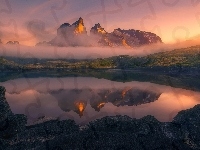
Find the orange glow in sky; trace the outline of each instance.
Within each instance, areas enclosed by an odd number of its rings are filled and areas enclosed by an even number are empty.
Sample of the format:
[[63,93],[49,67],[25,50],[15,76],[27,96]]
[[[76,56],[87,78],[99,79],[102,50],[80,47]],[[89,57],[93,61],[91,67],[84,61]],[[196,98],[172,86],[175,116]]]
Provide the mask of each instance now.
[[65,3],[63,0],[53,1],[48,1],[44,0],[38,1],[15,1],[11,0],[9,5],[5,2],[1,2],[0,10],[10,10],[10,12],[4,12],[0,13],[1,20],[0,29],[0,38],[4,43],[15,40],[20,42],[20,44],[32,46],[39,42],[45,41],[49,41],[56,36],[57,28],[62,24],[66,22],[71,23],[77,21],[79,17],[83,17],[84,24],[88,34],[93,24],[99,23],[108,32],[112,32],[115,28],[128,29],[133,29],[152,32],[160,36],[164,43],[174,43],[178,41],[184,41],[192,38],[200,34],[200,7],[199,2],[189,1],[178,1],[174,4],[171,0],[166,2],[154,0],[150,1],[131,1],[127,0],[123,1],[105,1],[94,0],[80,1],[76,0]]

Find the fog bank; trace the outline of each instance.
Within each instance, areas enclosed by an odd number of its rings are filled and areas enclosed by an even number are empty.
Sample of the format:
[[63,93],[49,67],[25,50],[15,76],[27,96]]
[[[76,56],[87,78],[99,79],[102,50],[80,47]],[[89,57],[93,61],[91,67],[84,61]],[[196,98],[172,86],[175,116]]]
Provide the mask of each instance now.
[[174,44],[155,44],[144,46],[132,48],[116,47],[65,47],[43,46],[36,46],[32,47],[20,45],[6,45],[0,44],[0,56],[9,56],[13,57],[30,58],[50,58],[61,59],[59,58],[66,59],[87,59],[104,58],[114,56],[124,55],[137,56],[143,56],[159,52],[168,51],[175,49],[182,48],[184,48],[197,45],[199,44],[199,40],[190,40],[192,41],[181,42]]

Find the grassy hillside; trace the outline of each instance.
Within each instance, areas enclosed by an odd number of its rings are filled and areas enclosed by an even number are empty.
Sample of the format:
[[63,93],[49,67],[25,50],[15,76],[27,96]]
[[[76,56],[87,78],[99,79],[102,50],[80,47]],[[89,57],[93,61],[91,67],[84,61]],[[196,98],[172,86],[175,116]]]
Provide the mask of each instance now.
[[179,66],[188,67],[186,66],[193,67],[199,67],[200,65],[200,46],[194,46],[192,47],[180,49],[176,49],[172,51],[162,52],[157,53],[142,57],[138,57],[124,56],[108,58],[114,60],[115,65],[122,68],[126,68],[145,67],[166,67]]
[[154,54],[144,57],[148,61],[147,65],[150,66],[171,66],[175,65],[190,66],[200,66],[200,46],[195,46],[187,48],[172,50],[174,51],[164,52]]
[[0,57],[0,70],[20,70],[22,66],[19,65],[13,61],[8,60],[2,57]]
[[157,53],[142,57],[136,57],[124,55],[120,56],[116,56],[108,58],[100,58],[92,60],[70,60],[62,59],[58,60],[52,59],[36,59],[38,58],[31,59],[27,59],[19,58],[21,59],[11,58],[0,58],[0,61],[1,69],[13,68],[34,69],[101,69],[114,68],[125,69],[138,68],[145,67],[143,68],[160,67],[195,67],[200,67],[200,46],[194,46],[192,47],[180,49],[176,49],[172,51],[162,52]]

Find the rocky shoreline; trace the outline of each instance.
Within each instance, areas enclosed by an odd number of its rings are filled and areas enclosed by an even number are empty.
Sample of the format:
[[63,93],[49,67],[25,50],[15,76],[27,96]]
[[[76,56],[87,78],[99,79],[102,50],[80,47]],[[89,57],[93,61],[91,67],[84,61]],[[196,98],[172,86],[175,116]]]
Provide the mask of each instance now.
[[190,109],[179,112],[172,122],[160,122],[152,116],[147,116],[140,119],[133,119],[127,116],[104,117],[104,118],[93,121],[87,124],[83,129],[72,120],[63,120],[61,121],[56,119],[46,120],[41,119],[36,124],[27,126],[27,116],[20,114],[13,114],[5,98],[5,88],[0,86],[0,150],[36,149],[40,150],[45,149],[59,150],[70,149],[120,149],[135,149],[140,150],[170,149],[179,150],[200,149],[200,104]]

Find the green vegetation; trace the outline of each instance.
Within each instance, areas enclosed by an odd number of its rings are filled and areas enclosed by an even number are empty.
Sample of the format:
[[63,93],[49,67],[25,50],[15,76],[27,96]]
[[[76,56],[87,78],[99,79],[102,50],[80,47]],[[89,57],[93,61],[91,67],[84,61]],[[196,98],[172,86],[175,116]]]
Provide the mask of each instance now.
[[108,58],[100,58],[91,60],[74,60],[58,59],[60,60],[52,59],[39,59],[33,58],[28,59],[18,58],[20,59],[12,58],[0,58],[0,63],[1,67],[0,69],[4,69],[6,70],[20,68],[23,70],[30,70],[34,69],[41,70],[46,69],[50,70],[55,69],[106,69],[132,69],[141,68],[164,67],[200,67],[200,46],[194,46],[189,48],[177,49],[172,51],[162,52],[157,53],[142,57],[136,57],[124,55],[119,56],[115,56]]
[[161,52],[157,53],[142,57],[141,57],[122,56],[107,58],[113,60],[114,64],[119,68],[128,68],[147,67],[177,67],[175,66],[181,67],[179,66],[186,67],[200,67],[200,46],[195,46],[187,48],[179,49],[178,49],[171,51]]
[[0,70],[17,70],[21,68],[22,67],[13,61],[8,60],[2,57],[0,57]]
[[149,63],[148,65],[151,66],[186,66],[200,66],[200,46],[195,46],[191,47],[182,49],[178,49],[171,51],[167,52],[163,52],[155,54],[150,55],[144,58],[148,59]]

